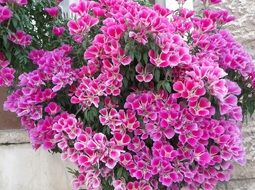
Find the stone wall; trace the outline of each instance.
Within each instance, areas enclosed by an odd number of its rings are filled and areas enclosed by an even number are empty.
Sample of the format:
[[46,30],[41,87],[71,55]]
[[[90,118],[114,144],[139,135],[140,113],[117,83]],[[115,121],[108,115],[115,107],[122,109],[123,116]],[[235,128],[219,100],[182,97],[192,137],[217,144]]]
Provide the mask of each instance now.
[[42,149],[36,151],[31,148],[27,134],[24,130],[0,130],[0,189],[3,190],[71,190],[71,183],[72,177],[67,171],[66,167],[73,167],[70,163],[61,161],[59,154],[52,155],[46,151]]

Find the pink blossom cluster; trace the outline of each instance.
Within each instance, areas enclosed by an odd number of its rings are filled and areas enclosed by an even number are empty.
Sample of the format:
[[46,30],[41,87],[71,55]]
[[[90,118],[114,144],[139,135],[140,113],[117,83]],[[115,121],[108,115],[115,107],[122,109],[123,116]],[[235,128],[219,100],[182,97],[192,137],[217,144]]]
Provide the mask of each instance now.
[[0,54],[0,87],[5,86],[11,86],[13,83],[15,76],[14,78],[15,70],[13,68],[7,67],[11,64],[10,63],[6,58],[5,56],[1,51]]
[[12,12],[7,6],[2,6],[0,3],[0,23],[5,22],[3,21],[9,20],[12,16],[13,13]]
[[53,26],[52,32],[55,36],[59,37],[59,36],[63,35],[63,34],[65,31],[65,27],[59,26],[60,27],[55,26],[54,28]]
[[57,16],[59,11],[59,7],[47,7],[43,9],[45,10],[44,11],[49,15],[53,17],[56,17]]
[[10,33],[8,37],[8,39],[12,42],[16,44],[24,47],[29,46],[32,42],[32,36],[28,34],[27,34],[23,31],[19,30],[14,33]]
[[[34,148],[42,147],[47,150],[59,151],[63,160],[69,159],[78,169],[72,184],[74,189],[103,190],[106,182],[116,190],[188,189],[193,190],[200,188],[211,190],[220,182],[230,180],[234,162],[245,164],[245,151],[242,143],[241,124],[243,115],[239,97],[242,93],[242,89],[229,75],[229,71],[237,72],[248,83],[255,86],[255,71],[251,58],[241,46],[237,43],[229,32],[218,27],[235,19],[224,10],[205,10],[200,18],[194,12],[181,8],[178,13],[156,5],[152,8],[142,6],[135,2],[123,0],[80,0],[69,7],[76,16],[67,23],[70,37],[74,40],[75,46],[64,44],[50,51],[42,50],[31,50],[28,56],[37,69],[20,75],[17,88],[7,99],[4,105],[5,109],[16,113],[27,130]],[[9,40],[22,46],[30,45],[32,39],[22,31],[9,35]],[[58,16],[58,6],[44,9],[51,16]],[[57,36],[63,35],[64,27],[55,26],[52,31]],[[79,61],[73,54],[77,50],[84,49],[83,60]],[[4,57],[0,55],[0,66],[5,70],[9,63]],[[211,0],[204,3],[216,4],[221,0]],[[3,80],[7,85],[14,77],[8,77],[9,81]],[[14,71],[10,69],[12,76]]]
[[9,3],[7,4],[13,3],[17,4],[19,6],[24,6],[28,4],[28,0],[0,0],[1,5],[2,4],[3,4],[7,3],[5,4]]

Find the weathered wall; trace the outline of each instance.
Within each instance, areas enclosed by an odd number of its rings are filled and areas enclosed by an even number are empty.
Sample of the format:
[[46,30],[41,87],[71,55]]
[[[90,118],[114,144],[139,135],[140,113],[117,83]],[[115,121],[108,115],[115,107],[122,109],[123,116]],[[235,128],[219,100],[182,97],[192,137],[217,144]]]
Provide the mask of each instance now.
[[31,146],[28,142],[29,140],[27,134],[24,130],[0,130],[0,189],[3,190],[71,190],[71,182],[72,178],[70,174],[67,172],[66,167],[73,167],[70,163],[61,161],[59,154],[52,155],[45,150],[41,149],[34,151]]
[[7,90],[8,89],[0,88],[0,130],[3,129],[9,129],[20,128],[20,124],[19,120],[16,116],[15,114],[9,112],[5,112],[3,109],[3,104],[6,98]]
[[24,143],[26,144],[0,145],[0,189],[3,190],[71,190],[71,180],[72,178],[65,168],[69,165],[65,162],[61,162],[59,155],[50,155],[47,151],[41,150],[36,151],[36,152],[32,149],[30,144]]

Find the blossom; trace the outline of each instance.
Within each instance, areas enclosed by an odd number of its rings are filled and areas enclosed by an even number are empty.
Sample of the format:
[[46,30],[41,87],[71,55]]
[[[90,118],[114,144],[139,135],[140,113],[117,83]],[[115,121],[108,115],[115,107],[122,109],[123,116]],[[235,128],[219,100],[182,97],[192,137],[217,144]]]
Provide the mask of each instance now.
[[208,1],[212,4],[217,4],[221,2],[221,0],[210,0]]
[[[150,62],[158,67],[166,67],[170,65],[169,60],[169,55],[165,53],[161,53],[160,55],[156,55],[156,53],[152,50],[151,49],[149,53],[150,61]],[[178,59],[179,58],[175,57],[176,59],[174,61],[175,63],[173,64],[178,64]]]
[[70,34],[73,35],[77,34],[81,35],[86,33],[89,32],[90,28],[96,25],[99,21],[98,19],[87,14],[86,14],[76,20],[70,20],[67,25],[69,29]]
[[[198,102],[189,102],[189,110],[192,114],[200,116],[206,116],[210,114],[211,114],[215,113],[209,108],[211,108],[211,104],[208,100],[208,99],[201,97],[203,98],[200,98]],[[211,113],[212,112],[214,113]]]
[[0,86],[11,86],[13,84],[15,71],[14,69],[7,67],[3,68],[0,68]]
[[53,27],[52,32],[55,36],[60,36],[65,32],[65,28],[63,27]]
[[50,102],[45,108],[45,112],[49,114],[50,115],[54,115],[58,113],[61,109],[59,105],[58,105],[54,102]]
[[25,47],[30,45],[32,42],[32,36],[28,34],[27,34],[23,31],[20,30],[16,31],[16,33],[13,33],[9,34],[8,39],[14,43],[18,45],[23,46]]
[[59,11],[59,7],[45,7],[44,10],[47,14],[53,17],[56,17],[58,15]]
[[152,66],[150,65],[146,65],[145,68],[140,64],[137,64],[136,67],[136,71],[138,74],[137,76],[136,74],[136,79],[140,82],[150,82],[153,78],[153,76],[151,72],[152,72]]
[[1,6],[0,4],[0,23],[5,22],[3,21],[9,20],[12,16],[13,13],[12,12],[7,6]]
[[174,83],[173,88],[173,89],[178,93],[174,95],[177,97],[181,97],[186,98],[190,101],[194,102],[198,100],[199,98],[199,97],[203,96],[206,92],[205,87],[204,89],[203,83],[192,80],[187,80],[183,83],[182,81],[178,81]]
[[1,51],[0,53],[0,87],[5,86],[11,86],[13,83],[15,76],[14,78],[15,70],[13,68],[9,68],[10,62],[6,59],[4,54]]

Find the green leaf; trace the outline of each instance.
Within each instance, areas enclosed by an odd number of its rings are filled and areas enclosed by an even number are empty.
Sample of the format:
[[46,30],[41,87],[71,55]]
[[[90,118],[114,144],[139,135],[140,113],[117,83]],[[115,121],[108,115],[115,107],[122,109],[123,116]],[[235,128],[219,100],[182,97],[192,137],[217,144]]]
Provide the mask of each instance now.
[[135,51],[134,55],[137,61],[140,62],[142,57],[140,52],[139,51]]
[[164,84],[164,86],[165,90],[167,90],[170,94],[172,90],[171,87],[170,83],[166,81]]
[[156,86],[156,90],[159,91],[159,90],[163,85],[165,81],[159,81],[157,85]]
[[253,115],[255,108],[255,102],[254,97],[250,97],[249,99],[248,97],[247,104],[247,110],[251,117]]
[[134,70],[130,70],[129,74],[130,72],[130,80],[133,81],[134,81],[135,77],[135,75],[136,75]]
[[3,35],[2,38],[3,38],[3,42],[4,46],[8,53],[8,51],[9,45],[7,37],[7,35]]
[[123,87],[126,88],[128,87],[128,81],[126,77],[124,77],[123,80]]
[[121,167],[117,169],[117,171],[116,175],[117,179],[121,178],[122,177],[123,169],[122,167]]
[[148,62],[148,53],[146,52],[144,53],[143,54],[143,60],[146,65]]
[[157,68],[154,72],[155,81],[158,82],[159,82],[160,78],[160,70],[158,69]]

